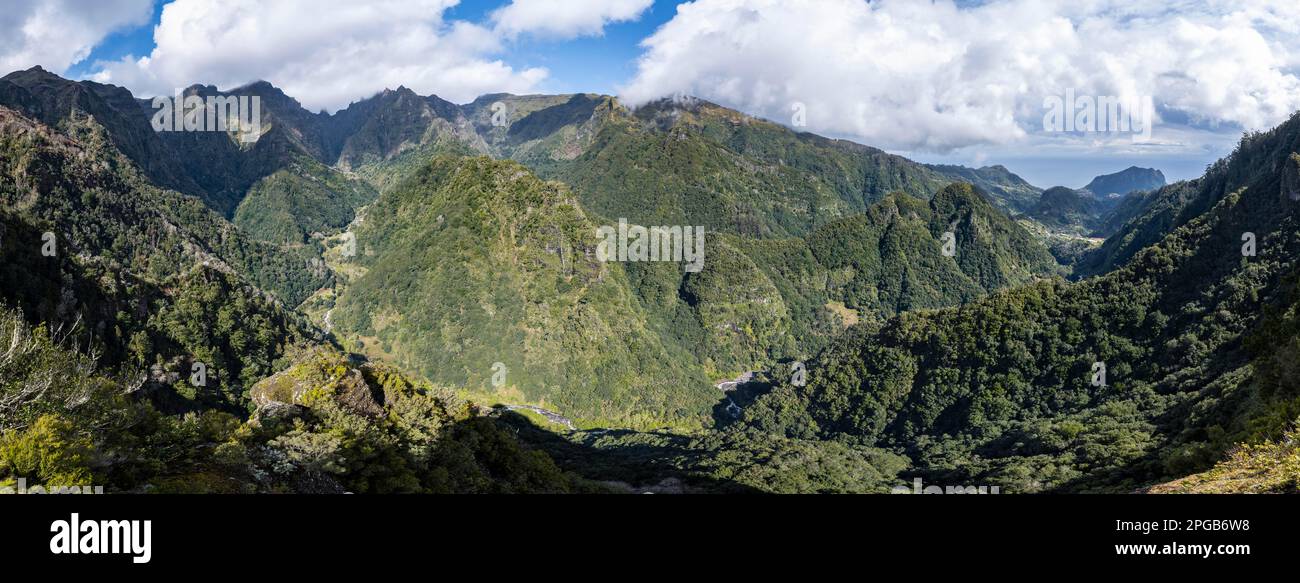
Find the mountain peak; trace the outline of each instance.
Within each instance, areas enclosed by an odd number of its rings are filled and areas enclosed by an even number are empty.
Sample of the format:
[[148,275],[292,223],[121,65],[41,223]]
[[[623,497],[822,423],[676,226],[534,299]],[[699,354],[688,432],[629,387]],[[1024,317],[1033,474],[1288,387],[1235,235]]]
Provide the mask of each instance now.
[[1167,184],[1165,177],[1159,169],[1132,166],[1126,169],[1116,173],[1098,176],[1083,188],[1096,196],[1105,198],[1111,195],[1123,196],[1136,191],[1145,191],[1157,189]]
[[25,70],[14,71],[0,78],[4,80],[12,80],[25,79],[31,81],[63,81],[69,83],[73,82],[47,70],[37,65]]
[[266,80],[258,80],[225,92],[228,94],[247,94],[289,100],[296,104],[298,103],[297,99],[291,97],[278,87]]

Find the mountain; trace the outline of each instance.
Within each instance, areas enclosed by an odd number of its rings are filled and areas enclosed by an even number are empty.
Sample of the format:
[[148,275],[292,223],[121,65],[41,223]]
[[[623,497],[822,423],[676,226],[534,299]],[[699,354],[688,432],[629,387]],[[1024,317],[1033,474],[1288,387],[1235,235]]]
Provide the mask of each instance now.
[[609,489],[560,470],[547,455],[523,445],[491,415],[445,389],[407,379],[392,368],[347,357],[292,309],[303,294],[329,285],[329,273],[308,268],[311,254],[255,240],[196,198],[154,186],[110,138],[96,117],[68,116],[57,129],[0,106],[0,328],[8,347],[0,362],[0,484],[12,486],[17,476],[44,484],[96,483],[113,492],[195,493],[600,492]]
[[[12,346],[12,356],[0,362],[1,391],[6,398],[0,417],[0,483],[13,488],[17,476],[43,484],[97,484],[110,492],[187,494],[314,493],[602,493],[610,489],[559,469],[547,455],[523,445],[504,427],[449,391],[414,383],[382,365],[356,364],[340,354],[323,348],[304,354],[291,367],[255,386],[256,413],[246,420],[212,408],[184,415],[163,415],[148,402],[125,397],[138,390],[63,339],[51,338],[12,310],[0,309],[0,330]],[[44,383],[49,387],[38,396],[22,391]]]
[[304,270],[310,255],[254,241],[194,198],[154,187],[114,146],[94,117],[65,121],[62,133],[0,106],[0,218],[3,222],[0,277],[4,282],[3,304],[20,310],[32,321],[72,331],[79,345],[95,347],[108,364],[136,369],[151,368],[151,379],[201,363],[212,373],[206,386],[180,386],[180,401],[191,406],[243,408],[243,389],[270,372],[292,347],[316,336],[304,319],[289,309],[330,280],[328,274]]
[[0,104],[55,129],[78,123],[80,119],[93,118],[97,124],[105,128],[105,137],[156,185],[198,196],[205,192],[186,171],[150,125],[148,118],[140,114],[137,100],[124,88],[89,82],[71,82],[37,67],[28,70],[15,72],[0,78]]
[[[1160,190],[1158,204],[1112,240],[1127,241],[1133,232],[1155,240],[1108,273],[1074,283],[1047,281],[999,292],[958,308],[904,313],[880,326],[855,328],[809,363],[806,387],[781,382],[744,411],[744,424],[801,439],[856,439],[867,445],[904,448],[916,464],[912,472],[943,483],[993,483],[1012,491],[1126,491],[1207,468],[1238,443],[1281,438],[1293,422],[1298,393],[1288,380],[1300,341],[1294,309],[1300,277],[1300,206],[1300,114],[1275,130],[1246,138],[1232,156],[1212,166],[1203,178]],[[1255,234],[1256,255],[1243,251],[1244,233]],[[1164,220],[1174,208],[1183,220],[1174,226]]]
[[[1028,282],[1054,270],[1054,260],[1028,234],[967,185],[952,185],[927,202],[902,194],[891,195],[863,214],[825,225],[797,244],[808,250],[773,265],[769,247],[738,235],[709,234],[706,238],[707,259],[697,274],[677,264],[599,263],[594,260],[598,219],[588,216],[568,188],[542,182],[518,164],[441,157],[379,198],[354,230],[357,257],[339,267],[340,272],[361,272],[338,290],[332,313],[335,333],[357,340],[357,349],[373,358],[389,360],[440,383],[471,387],[505,401],[512,398],[556,409],[585,425],[694,424],[716,402],[707,379],[749,369],[812,346],[809,334],[828,338],[844,326],[830,322],[836,300],[843,310],[887,313],[966,302],[1002,287]],[[812,290],[793,285],[792,273],[826,282],[847,273],[844,283]],[[489,386],[498,362],[516,379],[499,388]],[[943,255],[943,239],[951,232],[954,256]]]
[[[486,154],[517,159],[549,178],[592,149],[635,140],[638,149],[653,147],[653,141],[673,134],[674,139],[697,138],[729,164],[745,160],[739,171],[752,164],[789,166],[798,179],[831,181],[821,187],[858,209],[894,190],[927,196],[953,181],[970,181],[1005,208],[1018,209],[1031,205],[1036,189],[1002,167],[926,166],[861,145],[803,134],[696,99],[663,100],[630,112],[611,97],[587,94],[546,96],[486,95],[463,107],[400,87],[357,102],[336,114],[312,113],[271,84],[262,81],[226,92],[198,84],[182,91],[182,97],[258,97],[261,101],[263,134],[251,147],[222,132],[153,132],[148,124],[155,112],[150,100],[137,100],[121,87],[66,80],[36,68],[7,75],[0,83],[0,103],[54,126],[75,113],[94,116],[109,129],[116,146],[157,184],[205,199],[213,208],[230,217],[253,184],[308,157],[328,167],[365,175],[413,153],[426,159],[436,153]],[[776,191],[794,186],[780,181]],[[755,208],[764,215],[776,209]],[[418,164],[403,165],[413,171]]]
[[[860,145],[803,134],[699,100],[662,101],[632,112],[610,97],[595,95],[535,96],[487,95],[463,107],[401,87],[358,102],[335,114],[311,113],[269,83],[261,82],[224,92],[210,86],[192,85],[182,95],[201,98],[246,96],[260,98],[262,129],[254,144],[231,132],[151,132],[152,102],[134,99],[120,88],[64,80],[40,70],[11,74],[5,81],[41,99],[15,99],[23,105],[63,93],[82,95],[89,105],[37,107],[66,114],[55,122],[70,123],[84,110],[104,111],[100,117],[129,130],[134,141],[119,139],[118,149],[137,166],[158,165],[149,180],[195,196],[231,220],[245,237],[275,245],[301,260],[297,277],[331,275],[321,259],[332,239],[354,223],[364,242],[368,235],[356,212],[425,168],[431,157],[488,155],[519,160],[543,176],[562,180],[572,187],[576,203],[597,224],[615,224],[621,217],[640,224],[689,224],[705,227],[715,254],[702,273],[691,274],[659,264],[625,266],[626,283],[642,319],[669,353],[687,354],[679,371],[695,379],[739,373],[788,354],[811,354],[846,325],[875,311],[887,316],[906,304],[937,306],[969,299],[1022,277],[1026,265],[1040,275],[1052,269],[1030,262],[990,268],[1017,272],[1012,278],[989,273],[962,284],[961,291],[925,297],[934,277],[954,277],[953,262],[945,257],[940,272],[910,270],[908,287],[888,302],[871,302],[827,285],[833,272],[847,274],[845,267],[820,265],[806,241],[823,224],[858,213],[895,190],[928,199],[958,176],[988,186],[987,196],[1033,189],[1003,168],[928,167]],[[338,299],[346,306],[352,298],[326,286],[304,308],[320,319]],[[986,243],[1002,246],[1013,232],[999,227]],[[1021,236],[1013,244],[1026,253],[1040,244]],[[301,303],[313,290],[299,288],[284,299]],[[114,108],[99,105],[99,95],[112,93]],[[441,370],[435,378],[462,379],[462,374]],[[864,294],[866,279],[858,276],[853,288]],[[997,220],[982,205],[979,221]],[[687,408],[698,412],[707,408],[702,400]],[[607,418],[589,409],[575,415]],[[349,323],[347,309],[334,314]],[[362,330],[342,326],[339,334]]]
[[[927,201],[900,194],[891,195],[862,213],[824,225],[808,238],[808,247],[830,273],[844,272],[847,280],[843,285],[841,301],[849,307],[890,314],[917,309],[944,307],[964,303],[998,289],[1025,283],[1054,272],[1055,264],[1050,254],[1027,233],[966,184],[954,184]],[[951,239],[951,255],[944,253],[945,236]]]
[[[194,96],[258,96],[263,106],[262,130],[254,144],[234,132],[155,133],[148,124],[151,105],[115,87],[65,80],[33,69],[0,79],[0,332],[23,349],[0,363],[0,479],[92,476],[118,491],[295,492],[883,492],[905,479],[998,485],[1011,492],[1223,490],[1263,461],[1227,454],[1244,442],[1265,456],[1283,455],[1300,397],[1290,381],[1300,346],[1300,265],[1300,118],[1248,139],[1202,178],[1115,198],[1062,188],[1040,191],[1004,169],[927,166],[859,144],[802,133],[696,99],[662,100],[632,111],[608,95],[489,95],[462,106],[398,87],[331,114],[313,113],[265,82],[225,92],[198,84],[185,91]],[[603,260],[600,229],[632,225],[703,228],[703,263]],[[1078,261],[1068,283],[1042,241],[1115,232]],[[1284,467],[1245,490],[1289,489]]]
[[[641,224],[684,224],[686,217],[713,230],[753,237],[800,236],[829,220],[859,212],[894,191],[927,199],[952,182],[970,180],[990,197],[1028,187],[1022,181],[992,169],[972,170],[955,167],[930,167],[859,144],[802,133],[697,99],[658,100],[630,112],[612,101],[595,115],[604,115],[604,122],[569,144],[564,155],[553,154],[545,165],[526,162],[544,176],[571,184],[587,208],[606,217],[624,217]],[[1012,206],[1006,199],[993,198],[1002,207]]]
[[1054,187],[1043,191],[1038,201],[1025,215],[1053,229],[1064,231],[1076,230],[1083,234],[1094,232],[1100,227],[1109,207],[1112,203],[1097,198],[1092,192],[1084,190],[1076,190],[1064,187]]
[[[1122,266],[1142,250],[1154,244],[1173,231],[1207,212],[1218,200],[1227,195],[1229,188],[1238,188],[1248,180],[1243,172],[1268,173],[1275,176],[1282,172],[1283,179],[1290,167],[1283,163],[1269,160],[1269,156],[1286,157],[1278,152],[1258,153],[1250,160],[1242,159],[1229,169],[1226,158],[1213,164],[1204,176],[1196,180],[1179,182],[1147,193],[1130,194],[1107,221],[1110,235],[1102,246],[1090,252],[1079,261],[1076,272],[1080,276],[1103,274]],[[1238,153],[1243,156],[1253,153],[1242,151],[1239,147]]]
[[155,184],[197,197],[221,214],[234,219],[253,238],[278,244],[304,245],[315,232],[335,232],[353,220],[355,209],[373,200],[377,194],[368,184],[335,169],[330,157],[338,148],[329,141],[328,115],[307,113],[298,103],[264,81],[224,93],[211,86],[193,86],[182,92],[182,97],[255,97],[260,100],[263,132],[253,144],[242,141],[235,132],[156,132],[150,125],[155,111],[150,100],[137,100],[123,88],[87,82],[72,82],[37,68],[0,78],[0,103],[53,127],[64,127],[89,117],[105,129],[105,136]]
[[[596,222],[589,218],[564,186],[539,180],[517,163],[441,157],[386,193],[369,209],[356,232],[356,263],[364,272],[340,291],[332,317],[336,331],[357,340],[357,349],[375,358],[385,358],[438,383],[470,387],[557,409],[588,424],[655,427],[659,424],[696,424],[715,399],[706,378],[687,353],[666,344],[648,327],[619,264],[596,260]],[[502,370],[508,371],[500,384],[490,382]]]
[[1025,215],[1053,231],[1091,237],[1106,237],[1116,232],[1136,213],[1143,203],[1144,193],[1156,190],[1165,186],[1165,178],[1159,170],[1131,167],[1121,172],[1096,177],[1085,188],[1076,190],[1064,187],[1053,187],[1042,192],[1036,203],[1026,211]]
[[[935,277],[951,278],[952,260],[937,261],[926,268],[910,270],[912,284],[896,291],[898,296],[883,302],[866,298],[876,283],[864,275],[847,293],[843,278],[854,279],[852,266],[823,264],[809,238],[825,235],[832,227],[853,227],[852,220],[892,194],[901,193],[924,202],[958,179],[977,180],[975,191],[994,204],[980,206],[982,217],[1005,216],[1007,201],[993,197],[995,192],[1037,192],[1017,177],[995,167],[975,171],[956,167],[929,167],[866,146],[801,133],[697,99],[660,100],[630,111],[611,98],[576,96],[562,103],[540,107],[514,121],[502,134],[526,136],[533,139],[503,153],[520,160],[542,176],[570,185],[585,210],[612,223],[623,217],[633,224],[702,226],[744,257],[729,253],[726,266],[756,275],[724,274],[729,281],[753,281],[751,303],[775,306],[773,319],[750,335],[721,339],[719,331],[740,325],[740,321],[716,322],[709,315],[718,313],[694,303],[690,278],[679,270],[637,265],[627,268],[641,303],[650,307],[651,323],[707,359],[717,374],[729,375],[752,369],[762,354],[812,354],[850,321],[895,313],[899,305],[949,305],[987,292],[981,284],[934,295]],[[1034,237],[1016,237],[1017,254],[1046,257],[1045,245]],[[983,241],[1001,249],[1020,229],[998,229]],[[903,241],[904,247],[938,250],[929,228],[922,239]],[[1055,267],[1027,260],[1015,268],[1043,275],[1055,272]],[[506,112],[523,109],[497,95],[475,103],[504,103]],[[903,263],[897,247],[879,251],[892,261]]]
[[[927,199],[952,182],[940,171],[860,145],[803,134],[699,100],[662,101],[631,111],[610,97],[594,95],[542,96],[486,95],[456,110],[445,103],[400,89],[352,105],[338,118],[367,118],[368,134],[402,136],[352,141],[350,168],[383,192],[398,187],[404,178],[420,172],[431,156],[485,154],[517,160],[542,177],[568,184],[584,212],[600,224],[687,225],[704,227],[715,253],[702,273],[692,275],[667,264],[626,264],[625,270],[646,324],[665,342],[687,353],[710,376],[737,374],[781,355],[811,353],[858,315],[835,306],[845,300],[827,286],[829,271],[807,248],[815,225],[860,212],[895,188]],[[984,181],[997,193],[1033,189],[1017,177],[996,167],[967,172],[955,166],[942,171]],[[1020,252],[1043,257],[1041,242],[1022,236],[1014,241]],[[950,294],[925,303],[956,302],[988,291],[978,284],[963,294]],[[1055,268],[1027,260],[1014,269],[1051,273]],[[931,284],[932,272],[915,273],[917,293]],[[1000,246],[1011,231],[996,230],[989,241]],[[893,313],[896,307],[872,303],[863,308]],[[979,209],[985,220],[1000,212],[986,205]],[[903,303],[917,295],[906,291]]]
[[1148,168],[1130,167],[1119,172],[1095,177],[1084,189],[1102,198],[1114,196],[1121,197],[1137,191],[1149,191],[1159,189],[1167,184],[1165,177],[1162,172],[1156,169]]
[[952,165],[930,165],[929,167],[954,182],[963,182],[978,186],[983,191],[989,193],[990,197],[1005,209],[1016,212],[1024,212],[1038,202],[1043,190],[1032,185],[1002,165],[987,166],[976,169]]

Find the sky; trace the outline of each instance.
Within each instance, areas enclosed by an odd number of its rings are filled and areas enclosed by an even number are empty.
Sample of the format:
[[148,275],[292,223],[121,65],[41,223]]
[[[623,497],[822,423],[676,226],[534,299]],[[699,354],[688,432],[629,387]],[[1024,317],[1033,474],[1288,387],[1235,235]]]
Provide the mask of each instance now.
[[[614,94],[631,107],[665,96],[693,95],[804,131],[860,142],[921,161],[976,166],[1002,164],[1038,186],[1084,186],[1093,176],[1135,166],[1160,168],[1171,180],[1194,178],[1211,162],[1230,153],[1243,132],[1271,129],[1300,108],[1300,11],[1291,0],[530,0],[0,0],[0,73],[39,65],[62,76],[123,85],[139,96],[166,94],[198,82],[228,89],[264,78],[312,109],[332,112],[385,89],[400,86],[463,103],[488,92]],[[1107,109],[1094,103],[1113,99],[1124,118],[1152,131],[1097,126]],[[1068,113],[1050,113],[1070,95]]]

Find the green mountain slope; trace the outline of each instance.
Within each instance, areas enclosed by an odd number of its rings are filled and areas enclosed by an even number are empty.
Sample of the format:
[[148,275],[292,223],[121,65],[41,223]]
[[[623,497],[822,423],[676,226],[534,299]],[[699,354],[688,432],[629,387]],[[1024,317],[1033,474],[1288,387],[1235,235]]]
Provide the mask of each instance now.
[[[518,164],[484,159],[440,158],[375,202],[356,231],[356,262],[365,272],[342,290],[332,317],[336,330],[361,339],[361,349],[371,356],[382,356],[436,382],[480,388],[508,402],[512,398],[553,407],[584,422],[644,426],[667,423],[694,425],[717,397],[689,356],[668,346],[648,327],[619,263],[600,264],[595,258],[596,226],[562,185],[542,182]],[[509,370],[499,387],[491,383],[496,362]]]
[[[1025,231],[992,206],[969,185],[955,184],[941,191],[928,202],[901,194],[891,195],[861,214],[824,225],[809,237],[808,245],[820,263],[843,280],[834,296],[851,308],[873,311],[888,315],[913,309],[934,308],[964,303],[996,289],[1025,283],[1054,272],[1055,264],[1050,255]],[[945,254],[945,245],[949,240],[951,255]]]
[[[602,123],[579,126],[591,139],[565,142],[568,156],[555,156],[544,163],[520,158],[545,176],[569,183],[593,212],[645,224],[682,224],[688,218],[711,229],[754,237],[802,235],[827,221],[861,211],[890,192],[902,192],[926,199],[954,181],[969,181],[994,196],[1014,192],[1014,200],[1037,194],[1035,189],[1018,178],[993,168],[976,170],[953,167],[929,167],[866,146],[793,131],[701,100],[663,100],[629,112],[607,97],[591,110]],[[542,110],[531,115],[564,118],[575,105],[568,103],[550,109],[566,109],[564,114]],[[1002,206],[1012,206],[1007,200],[996,198]],[[561,127],[580,133],[573,124]]]
[[12,73],[0,79],[0,104],[50,127],[59,129],[85,118],[94,118],[95,122],[106,129],[106,137],[114,147],[134,163],[154,184],[203,198],[209,202],[206,191],[190,176],[173,153],[150,126],[148,117],[141,113],[139,104],[131,94],[123,88],[90,82],[75,83],[61,78],[38,67]]
[[1002,165],[996,165],[975,169],[961,166],[949,165],[930,165],[929,167],[952,181],[969,183],[977,186],[986,193],[1004,209],[1016,212],[1024,212],[1033,207],[1041,198],[1042,190],[1032,185]]
[[4,221],[0,249],[6,303],[22,310],[32,321],[67,327],[78,325],[77,339],[98,348],[112,365],[156,366],[150,376],[169,386],[168,375],[184,370],[187,379],[192,362],[202,362],[211,372],[207,387],[182,386],[182,398],[225,407],[242,407],[244,389],[269,372],[287,350],[313,336],[308,326],[287,308],[329,282],[328,275],[303,269],[309,257],[253,241],[196,199],[153,187],[104,136],[104,128],[87,119],[61,134],[5,108],[0,108],[0,218]]
[[93,356],[76,351],[68,342],[29,325],[18,313],[0,307],[0,330],[13,346],[0,367],[0,487],[14,487],[18,478],[50,487],[98,485],[108,492],[159,493],[552,493],[605,491],[602,487],[561,471],[546,454],[522,446],[512,434],[448,390],[414,383],[383,365],[354,364],[339,354],[323,348],[303,355],[293,366],[255,386],[256,414],[246,420],[213,409],[184,415],[163,415],[146,400],[133,399],[130,387],[113,370],[100,367]]
[[[1267,374],[1294,352],[1296,330],[1286,315],[1294,311],[1300,208],[1289,193],[1299,192],[1300,117],[1277,129],[1245,140],[1234,155],[1211,168],[1203,179],[1185,185],[1186,199],[1208,207],[1109,274],[1072,284],[1052,281],[1001,292],[962,308],[902,314],[879,328],[855,330],[811,363],[807,387],[780,386],[744,413],[749,424],[797,437],[851,436],[869,443],[906,446],[922,473],[935,480],[988,481],[1019,491],[1054,489],[1125,489],[1205,467],[1234,442],[1278,436],[1295,415],[1296,388]],[[1248,232],[1258,236],[1258,255],[1243,257],[1242,236]],[[1098,363],[1105,363],[1105,383],[1097,382]]]
[[355,218],[357,210],[377,198],[377,193],[367,182],[349,178],[308,157],[300,156],[289,166],[261,179],[252,186],[234,213],[233,222],[255,239],[286,245],[300,245],[306,243],[316,234],[328,234],[340,231]]
[[1073,232],[1083,236],[1098,231],[1101,227],[1109,205],[1104,201],[1098,199],[1090,192],[1071,189],[1064,187],[1053,187],[1044,191],[1035,205],[1026,212],[1027,216],[1056,231],[1063,232]]

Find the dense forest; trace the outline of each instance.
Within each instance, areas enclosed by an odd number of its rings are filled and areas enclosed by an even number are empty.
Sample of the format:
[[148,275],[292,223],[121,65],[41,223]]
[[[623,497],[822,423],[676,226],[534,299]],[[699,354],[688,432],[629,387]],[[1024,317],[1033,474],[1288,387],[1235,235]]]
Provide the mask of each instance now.
[[[266,131],[252,146],[228,134],[160,135],[148,130],[146,106],[122,89],[28,70],[0,79],[0,464],[0,482],[99,483],[119,492],[885,492],[918,476],[935,483],[998,485],[1008,492],[1151,491],[1295,491],[1300,474],[1294,461],[1300,292],[1300,118],[1245,139],[1201,178],[1103,200],[1086,191],[1036,189],[1002,167],[928,166],[864,146],[798,132],[696,99],[662,100],[631,111],[609,96],[487,96],[463,106],[399,87],[334,114],[312,114],[266,82],[236,90],[265,99]],[[674,262],[603,262],[598,256],[598,228],[620,222],[703,227],[705,260],[697,272]]]

